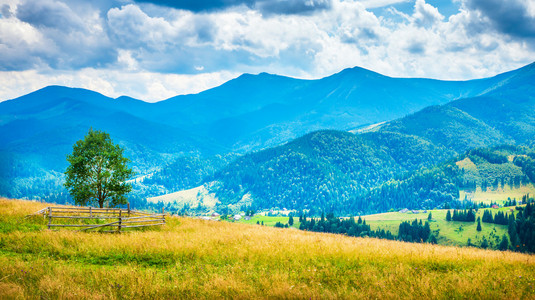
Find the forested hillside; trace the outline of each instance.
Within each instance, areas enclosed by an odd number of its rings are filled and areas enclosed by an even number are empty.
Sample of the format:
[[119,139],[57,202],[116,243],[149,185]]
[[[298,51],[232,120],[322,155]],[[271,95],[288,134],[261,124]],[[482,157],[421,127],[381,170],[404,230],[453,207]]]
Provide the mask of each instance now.
[[[394,180],[386,183],[370,191],[366,198],[366,202],[382,212],[392,208],[408,207],[413,208],[460,207],[460,201],[472,199],[459,199],[460,191],[466,191],[465,195],[469,195],[477,190],[485,192],[508,189],[517,189],[522,186],[534,184],[527,175],[533,162],[529,157],[534,155],[533,150],[527,147],[515,146],[499,146],[490,148],[480,148],[468,151],[464,154],[433,168],[419,170],[400,180]],[[522,163],[529,160],[525,167],[521,167]]]
[[[531,143],[535,127],[533,90],[535,64],[523,68],[490,78],[467,81],[443,81],[426,79],[392,78],[360,68],[348,69],[323,79],[303,80],[262,73],[258,75],[245,74],[218,87],[193,95],[178,96],[158,103],[148,103],[127,97],[113,99],[92,91],[55,86],[48,87],[16,99],[0,103],[0,195],[18,198],[30,198],[61,202],[70,200],[62,185],[67,156],[75,141],[82,138],[90,127],[108,132],[114,141],[124,147],[136,174],[134,192],[129,196],[137,200],[192,188],[212,180],[218,181],[214,186],[225,202],[236,203],[253,190],[262,197],[253,197],[258,204],[266,205],[272,202],[276,205],[326,207],[353,205],[352,209],[372,209],[365,204],[356,204],[365,192],[391,180],[397,179],[423,167],[427,168],[472,148],[501,144]],[[390,121],[356,138],[331,132],[309,135],[276,149],[247,155],[226,167],[235,157],[284,143],[304,134],[324,129],[350,130],[385,121]],[[292,185],[276,183],[283,177],[291,181]],[[437,105],[460,99],[445,105]],[[287,162],[295,167],[284,166]]]
[[[256,205],[263,208],[277,207],[315,209],[325,209],[329,211],[353,211],[364,207],[359,199],[371,189],[421,166],[431,166],[437,158],[434,154],[439,152],[433,145],[414,137],[404,137],[396,134],[374,133],[359,135],[336,131],[319,131],[302,137],[283,146],[248,155],[238,159],[217,173],[214,178],[221,184],[216,186],[218,196],[226,203],[236,204],[246,193],[251,193]],[[396,148],[379,145],[385,139],[400,147]],[[416,160],[411,160],[414,153],[418,153]],[[437,159],[446,159],[444,155]],[[392,135],[392,140],[386,137]]]
[[[459,191],[502,187],[506,184],[515,187],[531,182],[533,178],[533,155],[530,149],[511,145],[494,148],[476,148],[504,144],[528,144],[535,133],[535,99],[524,97],[516,100],[481,97],[459,100],[446,105],[430,107],[411,115],[385,124],[371,132],[355,135],[350,133],[331,131],[315,132],[280,147],[247,155],[237,160],[215,175],[213,179],[218,182],[214,189],[224,203],[236,203],[248,192],[256,205],[261,208],[278,207],[321,210],[340,212],[377,212],[406,207],[415,208],[432,208],[447,205],[460,207]],[[457,160],[477,166],[476,171],[457,166]]]

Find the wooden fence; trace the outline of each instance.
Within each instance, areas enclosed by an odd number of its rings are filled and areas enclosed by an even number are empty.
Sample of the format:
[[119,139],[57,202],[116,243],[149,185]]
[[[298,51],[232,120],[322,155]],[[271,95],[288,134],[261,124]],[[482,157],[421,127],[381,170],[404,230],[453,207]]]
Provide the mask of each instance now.
[[[157,214],[132,210],[128,207],[127,209],[117,208],[70,207],[48,207],[36,213],[42,214],[48,218],[48,229],[66,227],[75,228],[81,231],[115,232],[120,232],[125,229],[130,228],[134,228],[166,225],[164,208],[161,214]],[[63,222],[68,224],[60,224],[53,222],[56,220],[70,220]]]

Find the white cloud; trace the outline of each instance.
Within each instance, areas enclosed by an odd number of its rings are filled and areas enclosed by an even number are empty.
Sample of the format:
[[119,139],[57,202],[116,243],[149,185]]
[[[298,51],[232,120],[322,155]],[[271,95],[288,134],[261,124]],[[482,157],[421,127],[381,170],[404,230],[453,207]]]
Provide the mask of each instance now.
[[[90,88],[114,97],[124,94],[153,101],[184,93],[199,92],[245,72],[253,73],[266,72],[302,78],[320,78],[349,67],[360,66],[391,76],[414,77],[429,77],[443,79],[463,79],[491,76],[532,62],[535,50],[529,42],[490,28],[490,22],[483,9],[474,9],[464,2],[481,0],[465,0],[457,14],[445,18],[436,7],[422,0],[416,0],[412,13],[391,12],[400,14],[402,18],[379,17],[368,10],[372,6],[371,1],[333,0],[328,8],[305,14],[276,14],[262,15],[262,11],[242,6],[237,6],[224,10],[196,13],[189,11],[145,5],[128,4],[117,7],[102,5],[92,8],[88,2],[76,1],[43,0],[48,10],[58,14],[72,14],[65,30],[52,26],[49,16],[26,17],[27,23],[13,16],[0,18],[0,71],[0,80],[4,83],[0,90],[0,100],[14,97],[49,84],[60,84]],[[526,15],[534,15],[535,6],[528,0],[514,0],[527,8]],[[392,0],[379,0],[374,5],[385,6],[400,1]],[[16,16],[18,8],[16,0],[10,0],[10,9]]]
[[431,5],[426,3],[425,0],[416,0],[415,6],[414,19],[416,23],[421,26],[430,26],[434,25],[444,19],[444,16],[440,14],[437,8]]
[[138,63],[136,59],[132,57],[132,51],[128,50],[120,49],[122,50],[119,50],[117,61],[119,66],[123,66],[127,71],[134,71],[139,69]]
[[90,89],[114,98],[124,95],[150,102],[160,101],[181,94],[197,93],[219,85],[239,75],[238,73],[224,71],[215,73],[208,73],[192,75],[165,74],[145,72],[126,72],[122,70],[112,70],[87,68],[83,70],[46,73],[40,73],[35,70],[0,72],[0,81],[4,84],[0,85],[0,101],[12,99],[31,92],[49,85],[60,85]]
[[360,0],[359,2],[365,7],[369,9],[370,8],[376,8],[383,7],[399,3],[408,2],[410,2],[410,0]]
[[170,23],[163,18],[159,17],[151,18],[136,5],[127,5],[120,8],[112,8],[107,14],[109,28],[114,41],[122,48],[134,48],[145,47],[155,51],[165,46],[180,37],[180,31]]

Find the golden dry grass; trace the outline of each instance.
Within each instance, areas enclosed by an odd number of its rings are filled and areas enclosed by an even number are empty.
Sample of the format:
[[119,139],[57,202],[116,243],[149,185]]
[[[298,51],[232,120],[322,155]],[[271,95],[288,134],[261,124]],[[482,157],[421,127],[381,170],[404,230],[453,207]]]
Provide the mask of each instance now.
[[[55,232],[44,229],[22,230],[24,223],[15,230],[0,231],[0,298],[90,299],[187,298],[268,298],[299,299],[338,298],[357,299],[380,298],[459,298],[504,299],[535,298],[535,256],[515,253],[406,243],[365,238],[352,238],[344,236],[258,226],[182,218],[168,218],[168,224],[159,231],[132,232],[120,235],[63,231]],[[0,200],[2,221],[21,217],[48,205],[21,201]],[[32,219],[26,222],[40,222]]]

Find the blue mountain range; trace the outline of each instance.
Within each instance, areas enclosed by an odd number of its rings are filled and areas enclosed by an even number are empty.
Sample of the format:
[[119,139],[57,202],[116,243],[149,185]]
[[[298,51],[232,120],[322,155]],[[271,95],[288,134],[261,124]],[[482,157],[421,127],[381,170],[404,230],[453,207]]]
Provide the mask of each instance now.
[[[472,109],[473,118],[496,116],[494,123],[485,125],[495,128],[500,126],[502,112],[517,114],[531,104],[535,93],[535,63],[522,68],[489,78],[465,81],[447,81],[411,78],[392,78],[359,67],[344,70],[331,76],[315,80],[304,80],[263,73],[256,75],[244,74],[217,87],[197,94],[181,95],[154,104],[124,96],[114,99],[90,90],[57,86],[50,86],[12,100],[0,102],[0,181],[0,195],[15,197],[63,197],[61,186],[62,173],[66,167],[66,157],[75,141],[81,139],[90,128],[103,130],[109,133],[114,141],[124,147],[138,175],[156,172],[183,157],[212,157],[216,155],[241,154],[276,146],[313,131],[325,129],[350,130],[381,122],[388,122],[417,112],[427,107],[449,103],[453,108]],[[494,101],[509,100],[506,107],[492,106],[479,111],[480,101]],[[423,130],[435,123],[411,125]],[[518,135],[525,135],[526,131],[518,131]],[[532,124],[516,124],[520,126],[532,126]],[[515,125],[508,124],[512,132]],[[394,121],[387,126],[396,126]]]

